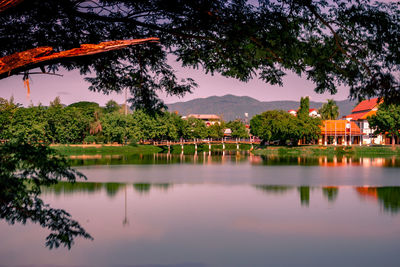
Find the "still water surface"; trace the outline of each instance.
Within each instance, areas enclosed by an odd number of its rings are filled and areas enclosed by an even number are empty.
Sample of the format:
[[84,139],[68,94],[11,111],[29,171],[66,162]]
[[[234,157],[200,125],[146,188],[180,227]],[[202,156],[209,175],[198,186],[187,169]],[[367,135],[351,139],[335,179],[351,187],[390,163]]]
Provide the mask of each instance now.
[[94,241],[78,239],[70,251],[62,248],[50,251],[44,247],[44,240],[48,233],[34,224],[9,226],[5,221],[0,221],[0,266],[146,266],[399,266],[400,230],[400,161],[396,158],[357,159],[353,158],[282,158],[276,157],[262,158],[241,153],[229,155],[167,155],[95,157],[82,157],[73,159],[73,164],[88,177],[87,181],[74,184],[62,183],[43,190],[42,198],[53,207],[66,209],[94,237]]

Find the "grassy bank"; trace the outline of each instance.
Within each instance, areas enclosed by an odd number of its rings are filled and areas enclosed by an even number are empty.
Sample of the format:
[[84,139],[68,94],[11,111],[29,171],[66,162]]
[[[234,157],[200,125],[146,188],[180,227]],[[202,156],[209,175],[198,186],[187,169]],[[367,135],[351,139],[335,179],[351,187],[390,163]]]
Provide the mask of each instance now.
[[115,146],[108,146],[104,145],[92,146],[86,146],[57,145],[53,146],[50,146],[61,154],[66,156],[75,155],[94,155],[98,154],[103,155],[115,155],[138,154],[148,154],[157,153],[162,151],[162,149],[158,147],[150,145],[137,145]]
[[369,157],[374,157],[391,156],[396,155],[400,156],[400,147],[393,148],[390,146],[327,146],[329,147],[321,146],[308,146],[286,147],[281,147],[269,146],[271,147],[258,148],[252,152],[256,155],[279,155],[286,156],[284,155],[293,156],[322,156],[347,155]]
[[[66,156],[77,155],[115,155],[138,154],[150,154],[164,152],[168,152],[168,146],[158,147],[150,145],[125,145],[127,146],[117,145],[114,146],[106,145],[52,145],[51,147],[58,151],[61,155],[62,154]],[[184,154],[195,154],[195,145],[184,145]],[[208,152],[209,148],[208,144],[199,144],[197,148],[197,153],[204,152]],[[181,153],[181,145],[172,145],[170,153]],[[237,149],[236,144],[225,144],[225,151],[234,151]],[[251,145],[245,144],[239,144],[239,150],[250,150]],[[223,151],[222,145],[212,145],[211,151]]]
[[[395,155],[400,156],[400,147],[393,148],[389,146],[328,146],[328,147],[314,145],[316,146],[297,146],[293,147],[279,146],[258,147],[252,152],[256,155],[270,155],[293,156],[322,156],[347,155],[367,157],[374,157],[391,156]],[[167,147],[158,147],[150,145],[137,145],[115,146],[102,145],[92,146],[60,145],[51,146],[60,153],[66,156],[75,155],[116,155],[139,154],[151,154],[169,151]],[[184,145],[184,154],[195,154],[195,145]],[[196,152],[208,152],[209,148],[207,144],[199,144]],[[225,151],[234,151],[237,149],[236,144],[225,144]],[[181,153],[181,145],[175,145],[171,147],[171,153]],[[212,145],[211,151],[222,151],[222,145]],[[245,144],[240,144],[239,149],[242,150],[250,150],[251,145]]]

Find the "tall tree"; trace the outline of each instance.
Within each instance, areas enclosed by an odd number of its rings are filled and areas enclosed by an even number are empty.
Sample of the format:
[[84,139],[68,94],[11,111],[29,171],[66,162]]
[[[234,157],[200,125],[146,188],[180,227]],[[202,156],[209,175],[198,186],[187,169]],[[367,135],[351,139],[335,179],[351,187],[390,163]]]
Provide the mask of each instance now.
[[371,128],[375,129],[375,134],[383,134],[388,133],[392,138],[392,146],[396,145],[395,144],[395,136],[400,137],[400,105],[390,104],[384,103],[380,105],[376,114],[372,116],[368,117],[368,121]]
[[[125,88],[130,89],[133,104],[142,108],[162,108],[156,90],[164,90],[168,94],[182,95],[192,90],[196,85],[192,79],[178,80],[173,70],[167,63],[168,54],[174,55],[183,66],[197,68],[202,67],[205,72],[213,73],[217,72],[246,82],[256,76],[269,83],[282,85],[282,78],[288,70],[315,82],[315,91],[336,93],[338,84],[348,85],[352,98],[379,96],[388,98],[384,101],[400,102],[399,79],[393,75],[399,70],[400,11],[398,3],[373,3],[367,0],[351,1],[340,0],[324,1],[303,1],[295,0],[281,1],[225,1],[221,0],[169,1],[152,0],[148,1],[109,0],[93,1],[60,0],[24,1],[18,0],[12,5],[7,5],[0,10],[0,41],[2,45],[0,51],[0,78],[23,72],[25,79],[32,74],[31,68],[48,66],[46,71],[53,71],[62,66],[68,69],[79,69],[82,74],[95,73],[87,80],[91,83],[90,90],[107,93],[114,91],[120,92]],[[59,60],[49,61],[31,65],[27,64],[15,70],[9,70],[9,65],[16,61],[4,57],[35,48],[39,55],[47,55],[53,49],[55,53],[77,48],[82,44],[97,44],[104,41],[137,39],[157,36],[159,43],[147,43],[101,54],[88,54],[84,57],[64,57]]]
[[234,121],[228,122],[226,125],[226,127],[231,129],[231,136],[234,138],[248,138],[249,136],[249,135],[244,123],[243,124],[240,120],[236,120]]
[[301,138],[302,139],[304,143],[313,143],[319,137],[320,131],[321,120],[318,118],[310,117],[309,114],[309,97],[302,97],[300,101],[300,107],[297,113],[297,122],[298,128]]
[[326,104],[325,102],[319,110],[319,114],[321,115],[321,119],[326,120],[334,120],[338,118],[339,116],[339,108],[336,103],[333,99],[328,99]]
[[113,100],[109,100],[106,104],[104,110],[106,113],[110,113],[115,112],[120,110],[121,108],[117,102]]
[[191,139],[196,138],[200,138],[201,139],[207,137],[207,128],[204,122],[200,119],[190,117],[187,119],[188,129],[186,138],[190,138]]
[[271,110],[255,116],[250,120],[251,133],[259,137],[265,141],[279,141],[282,145],[286,144],[286,141],[291,140],[293,144],[297,144],[297,141],[302,137],[301,130],[299,126],[299,119],[285,111],[279,110]]
[[301,97],[300,103],[300,107],[297,113],[297,117],[301,120],[306,120],[309,116],[309,108],[310,110],[309,102],[309,98],[308,96],[306,97]]
[[52,101],[50,101],[50,107],[53,108],[61,108],[63,107],[61,103],[60,97],[58,96]]
[[[128,117],[122,114],[118,113],[107,113],[98,120],[99,124],[102,125],[102,134],[104,135],[107,142],[112,142],[123,143],[125,138],[129,138],[130,139],[128,135]],[[95,134],[97,133],[92,133]]]
[[208,136],[206,137],[213,138],[223,138],[224,136],[224,132],[226,127],[227,128],[226,124],[222,121],[218,122],[220,123],[215,123],[207,127],[208,132]]

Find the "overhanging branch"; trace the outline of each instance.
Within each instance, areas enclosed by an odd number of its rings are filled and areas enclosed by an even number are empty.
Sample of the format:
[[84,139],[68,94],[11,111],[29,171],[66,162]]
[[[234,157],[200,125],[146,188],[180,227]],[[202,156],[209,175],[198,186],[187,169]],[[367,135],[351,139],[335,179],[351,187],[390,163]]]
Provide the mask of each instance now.
[[64,60],[83,56],[87,56],[125,48],[132,45],[142,44],[148,42],[158,42],[160,39],[153,37],[149,37],[151,38],[126,40],[109,41],[96,44],[83,44],[78,48],[68,50],[55,53],[52,47],[40,47],[21,52],[15,53],[11,55],[0,58],[0,79],[19,73],[19,72],[50,64],[58,63]]
[[343,54],[349,59],[355,63],[362,66],[366,71],[368,75],[372,77],[372,79],[375,79],[374,75],[373,75],[371,70],[367,65],[348,53],[348,51],[344,49],[342,45],[343,41],[341,36],[337,33],[329,23],[317,12],[315,7],[311,4],[306,4],[307,7],[316,18],[329,29],[333,36],[334,37],[336,46],[342,54]]
[[6,11],[5,10],[17,5],[23,1],[24,0],[0,0],[0,12]]

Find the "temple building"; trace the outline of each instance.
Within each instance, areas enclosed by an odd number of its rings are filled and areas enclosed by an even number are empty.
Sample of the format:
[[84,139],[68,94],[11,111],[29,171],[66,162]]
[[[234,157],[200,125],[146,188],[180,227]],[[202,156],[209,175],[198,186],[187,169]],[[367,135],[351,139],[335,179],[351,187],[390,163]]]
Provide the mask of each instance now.
[[187,116],[182,117],[182,119],[190,118],[194,118],[202,120],[205,122],[206,126],[214,125],[216,123],[221,124],[221,117],[217,115],[213,114],[190,114]]
[[362,133],[359,127],[355,122],[346,120],[323,120],[321,128],[321,137],[319,140],[320,145],[324,144],[325,145],[331,144],[336,145],[344,145],[361,144]]

